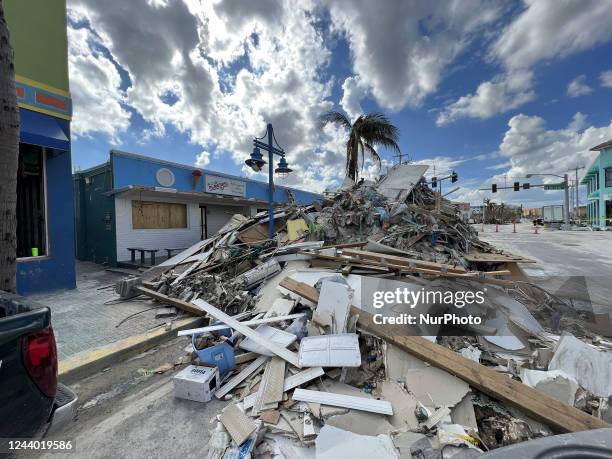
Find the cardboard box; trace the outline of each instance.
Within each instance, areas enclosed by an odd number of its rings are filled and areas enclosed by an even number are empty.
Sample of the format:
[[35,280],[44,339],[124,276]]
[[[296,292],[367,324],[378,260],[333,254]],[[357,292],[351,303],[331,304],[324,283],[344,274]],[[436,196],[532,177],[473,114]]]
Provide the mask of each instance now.
[[207,402],[211,399],[219,384],[219,373],[217,367],[199,366],[190,365],[174,376],[175,397],[201,402]]

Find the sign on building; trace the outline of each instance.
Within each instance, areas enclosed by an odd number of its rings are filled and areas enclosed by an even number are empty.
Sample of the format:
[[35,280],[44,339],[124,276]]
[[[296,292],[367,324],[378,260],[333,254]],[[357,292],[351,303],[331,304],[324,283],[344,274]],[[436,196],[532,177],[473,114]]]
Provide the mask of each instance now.
[[204,182],[204,192],[216,194],[244,197],[246,196],[246,182],[213,175],[205,175]]

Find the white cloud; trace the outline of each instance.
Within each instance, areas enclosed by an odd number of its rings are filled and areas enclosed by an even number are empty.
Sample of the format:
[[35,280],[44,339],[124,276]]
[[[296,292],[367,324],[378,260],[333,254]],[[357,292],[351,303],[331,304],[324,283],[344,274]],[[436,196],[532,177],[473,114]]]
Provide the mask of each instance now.
[[207,166],[210,162],[210,153],[207,151],[203,151],[198,155],[196,157],[195,165],[199,167],[203,167]]
[[87,28],[74,29],[68,28],[70,83],[74,110],[71,128],[72,133],[76,136],[87,136],[97,132],[109,136],[114,142],[119,134],[128,131],[131,114],[124,108],[125,100],[125,94],[120,90],[121,78],[114,63],[97,50],[99,39]]
[[[104,3],[92,0],[72,0],[68,7],[87,18],[114,60],[129,75],[130,83],[123,100],[152,125],[145,133],[146,140],[165,135],[167,126],[172,125],[205,151],[216,151],[222,162],[225,157],[241,166],[250,152],[252,137],[263,134],[267,121],[274,125],[277,140],[288,153],[287,159],[295,172],[278,182],[319,191],[336,182],[343,171],[344,159],[341,151],[330,152],[319,146],[330,141],[317,128],[316,117],[330,108],[331,81],[322,80],[320,74],[329,62],[330,53],[317,26],[314,2],[293,0],[285,1],[240,2],[233,0],[213,3],[194,0],[132,1],[111,0]],[[199,155],[201,162],[210,157]]]
[[592,88],[586,84],[586,75],[582,74],[573,79],[569,84],[567,88],[567,92],[568,96],[572,97],[576,97],[588,94],[592,92]]
[[333,26],[347,37],[353,57],[353,70],[381,106],[393,110],[399,110],[408,105],[413,106],[419,105],[425,97],[436,90],[441,79],[443,70],[461,54],[484,27],[498,19],[502,9],[498,3],[478,0],[455,0],[443,2],[392,0],[386,1],[383,8],[379,2],[367,0],[328,0]]
[[360,103],[367,93],[367,88],[359,76],[353,76],[345,79],[342,85],[343,95],[340,104],[351,120],[354,121],[357,117],[363,113]]
[[465,117],[483,119],[489,118],[495,115],[506,112],[534,99],[535,93],[532,88],[533,82],[533,73],[529,71],[516,71],[504,75],[500,75],[493,80],[484,82],[479,85],[475,93],[460,97],[459,99],[445,108],[439,115],[437,119],[437,125],[443,125]]
[[612,70],[607,70],[609,71],[604,71],[600,73],[599,77],[601,82],[602,87],[612,88]]
[[571,122],[569,124],[567,128],[568,130],[576,132],[580,131],[587,126],[587,115],[584,114],[580,112],[578,112],[574,114],[574,115]]
[[[475,93],[461,97],[456,101],[443,109],[436,122],[440,125],[451,122],[463,117],[468,117],[484,119],[515,108],[535,99],[532,68],[543,61],[564,57],[606,42],[612,39],[612,9],[607,1],[593,0],[576,1],[566,0],[524,0],[524,9],[505,27],[497,40],[489,47],[488,58],[493,63],[501,63],[505,70],[503,74],[490,81],[481,82]],[[590,88],[584,84],[584,76],[579,76],[568,88],[568,95],[575,97],[590,92]]]
[[427,177],[438,176],[451,172],[455,167],[464,162],[463,159],[454,158],[446,156],[436,156],[432,158],[422,159],[414,161],[414,164],[419,164],[428,165],[429,167],[425,175]]
[[481,181],[483,182],[473,189],[464,189],[457,200],[466,200],[475,204],[481,203],[484,197],[494,198],[505,202],[535,206],[545,203],[560,203],[562,199],[558,192],[546,192],[537,188],[516,193],[511,190],[500,190],[496,195],[475,189],[489,187],[491,183],[503,184],[506,175],[509,184],[515,181],[535,183],[543,182],[548,183],[561,181],[556,177],[535,177],[529,180],[525,178],[526,174],[553,174],[562,175],[572,168],[578,166],[588,166],[597,153],[588,150],[592,147],[612,137],[612,121],[607,125],[584,128],[586,121],[584,114],[576,113],[567,128],[555,130],[547,129],[545,120],[539,116],[516,115],[509,120],[507,130],[499,147],[499,154],[508,159],[506,170]]
[[525,10],[506,27],[491,49],[491,57],[502,62],[509,69],[527,68],[543,60],[566,56],[612,40],[612,9],[608,1],[594,0],[525,0]]

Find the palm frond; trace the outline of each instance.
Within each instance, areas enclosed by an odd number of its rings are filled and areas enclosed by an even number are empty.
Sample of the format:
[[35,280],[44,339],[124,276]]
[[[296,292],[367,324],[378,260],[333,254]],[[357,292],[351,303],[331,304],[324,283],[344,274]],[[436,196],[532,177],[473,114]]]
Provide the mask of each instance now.
[[351,123],[347,116],[340,112],[331,110],[323,114],[318,117],[318,125],[319,129],[323,129],[326,125],[330,123],[334,124],[338,124],[346,129],[350,130],[352,127]]

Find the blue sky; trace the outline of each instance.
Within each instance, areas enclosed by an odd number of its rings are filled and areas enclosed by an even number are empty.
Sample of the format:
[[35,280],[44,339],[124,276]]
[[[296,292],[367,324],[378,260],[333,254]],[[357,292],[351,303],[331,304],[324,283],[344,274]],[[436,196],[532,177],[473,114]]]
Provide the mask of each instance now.
[[[540,191],[490,193],[477,190],[495,183],[523,181],[525,173],[563,173],[577,165],[587,165],[594,156],[587,149],[612,137],[612,9],[609,2],[598,0],[489,1],[475,0],[440,2],[389,0],[384,10],[369,1],[288,1],[264,0],[259,2],[179,0],[110,1],[110,5],[90,0],[68,0],[71,89],[74,98],[73,161],[75,168],[83,169],[108,160],[108,150],[115,148],[239,175],[252,174],[242,165],[250,151],[252,137],[262,135],[268,120],[274,124],[279,142],[287,149],[290,166],[297,170],[283,182],[312,192],[336,187],[343,178],[345,132],[331,126],[320,132],[315,123],[316,115],[331,108],[344,111],[353,118],[363,112],[384,112],[401,131],[400,148],[414,160],[435,166],[437,173],[455,169],[459,174],[461,188],[451,197],[478,203],[486,196],[531,206],[562,200],[561,193]],[[373,179],[378,169],[367,162],[364,173]],[[390,153],[380,150],[385,166],[395,162]]]

